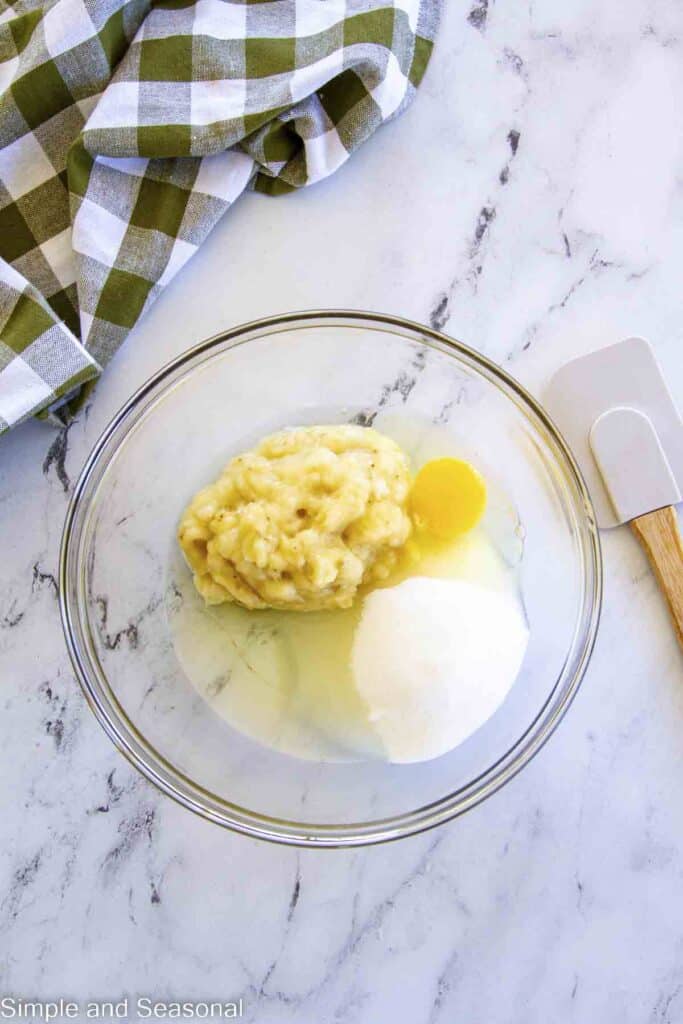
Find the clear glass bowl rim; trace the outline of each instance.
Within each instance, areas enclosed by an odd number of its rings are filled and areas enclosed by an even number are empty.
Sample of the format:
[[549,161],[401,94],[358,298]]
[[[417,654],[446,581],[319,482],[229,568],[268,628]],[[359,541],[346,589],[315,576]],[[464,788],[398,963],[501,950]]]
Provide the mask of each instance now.
[[[118,750],[153,784],[184,807],[217,824],[255,838],[309,848],[353,847],[396,840],[441,825],[479,804],[513,778],[541,749],[565,714],[579,688],[595,644],[602,602],[602,562],[599,536],[589,493],[569,448],[544,408],[510,375],[482,354],[433,328],[393,315],[354,310],[312,310],[269,316],[223,331],[186,350],[152,375],[115,414],[95,444],[78,478],[67,510],[61,541],[59,572],[60,613],[67,646],[73,668],[91,710]],[[342,825],[298,822],[265,815],[233,804],[193,782],[156,751],[125,714],[96,659],[89,656],[80,615],[83,571],[80,547],[91,498],[108,465],[125,442],[130,427],[143,415],[150,403],[181,377],[184,366],[191,371],[196,358],[219,345],[226,349],[260,338],[264,332],[310,326],[361,327],[382,331],[386,327],[454,357],[477,372],[512,401],[543,439],[575,496],[576,524],[582,551],[583,601],[571,648],[547,700],[515,744],[481,775],[437,801],[394,817]],[[110,440],[129,421],[105,463],[99,461]]]

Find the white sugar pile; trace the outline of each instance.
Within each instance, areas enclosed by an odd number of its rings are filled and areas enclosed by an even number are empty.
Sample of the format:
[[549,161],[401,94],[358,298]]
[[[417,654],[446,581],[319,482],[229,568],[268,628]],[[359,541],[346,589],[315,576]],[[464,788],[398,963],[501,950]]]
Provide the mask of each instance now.
[[454,748],[482,725],[502,703],[519,673],[528,642],[528,630],[515,594],[492,591],[467,581],[413,577],[392,588],[376,590],[367,597],[352,649],[352,665],[356,686],[368,709],[369,719],[383,744],[388,760],[395,762],[412,762],[432,759]]

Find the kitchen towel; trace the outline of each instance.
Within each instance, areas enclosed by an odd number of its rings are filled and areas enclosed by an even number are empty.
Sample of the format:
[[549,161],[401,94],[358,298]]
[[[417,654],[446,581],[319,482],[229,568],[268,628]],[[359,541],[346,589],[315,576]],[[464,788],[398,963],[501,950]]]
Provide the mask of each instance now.
[[245,188],[276,195],[318,181],[336,170],[383,122],[401,112],[411,100],[428,64],[437,25],[439,0],[11,0],[0,0],[0,433],[29,416],[57,408],[60,416],[85,382],[95,379],[137,321]]

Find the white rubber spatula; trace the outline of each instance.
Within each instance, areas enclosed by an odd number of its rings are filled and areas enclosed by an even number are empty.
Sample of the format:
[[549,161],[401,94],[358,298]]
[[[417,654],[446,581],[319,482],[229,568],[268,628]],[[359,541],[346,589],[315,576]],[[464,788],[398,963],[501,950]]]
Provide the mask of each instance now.
[[680,643],[683,648],[683,548],[675,505],[683,499],[683,425],[650,346],[641,338],[632,338],[572,361],[557,372],[546,389],[545,403],[577,459],[591,494],[599,528],[610,528],[628,522],[647,554],[670,609]]

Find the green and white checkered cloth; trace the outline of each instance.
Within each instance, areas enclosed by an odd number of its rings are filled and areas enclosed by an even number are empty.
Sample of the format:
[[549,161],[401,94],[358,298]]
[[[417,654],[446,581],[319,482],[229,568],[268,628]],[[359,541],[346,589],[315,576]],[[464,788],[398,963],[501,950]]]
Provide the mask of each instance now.
[[134,0],[0,0],[0,432],[36,413],[61,406],[100,373],[126,335],[246,187],[274,195],[320,180],[334,171],[383,122],[401,112],[411,100],[428,64],[437,24],[439,0]]

